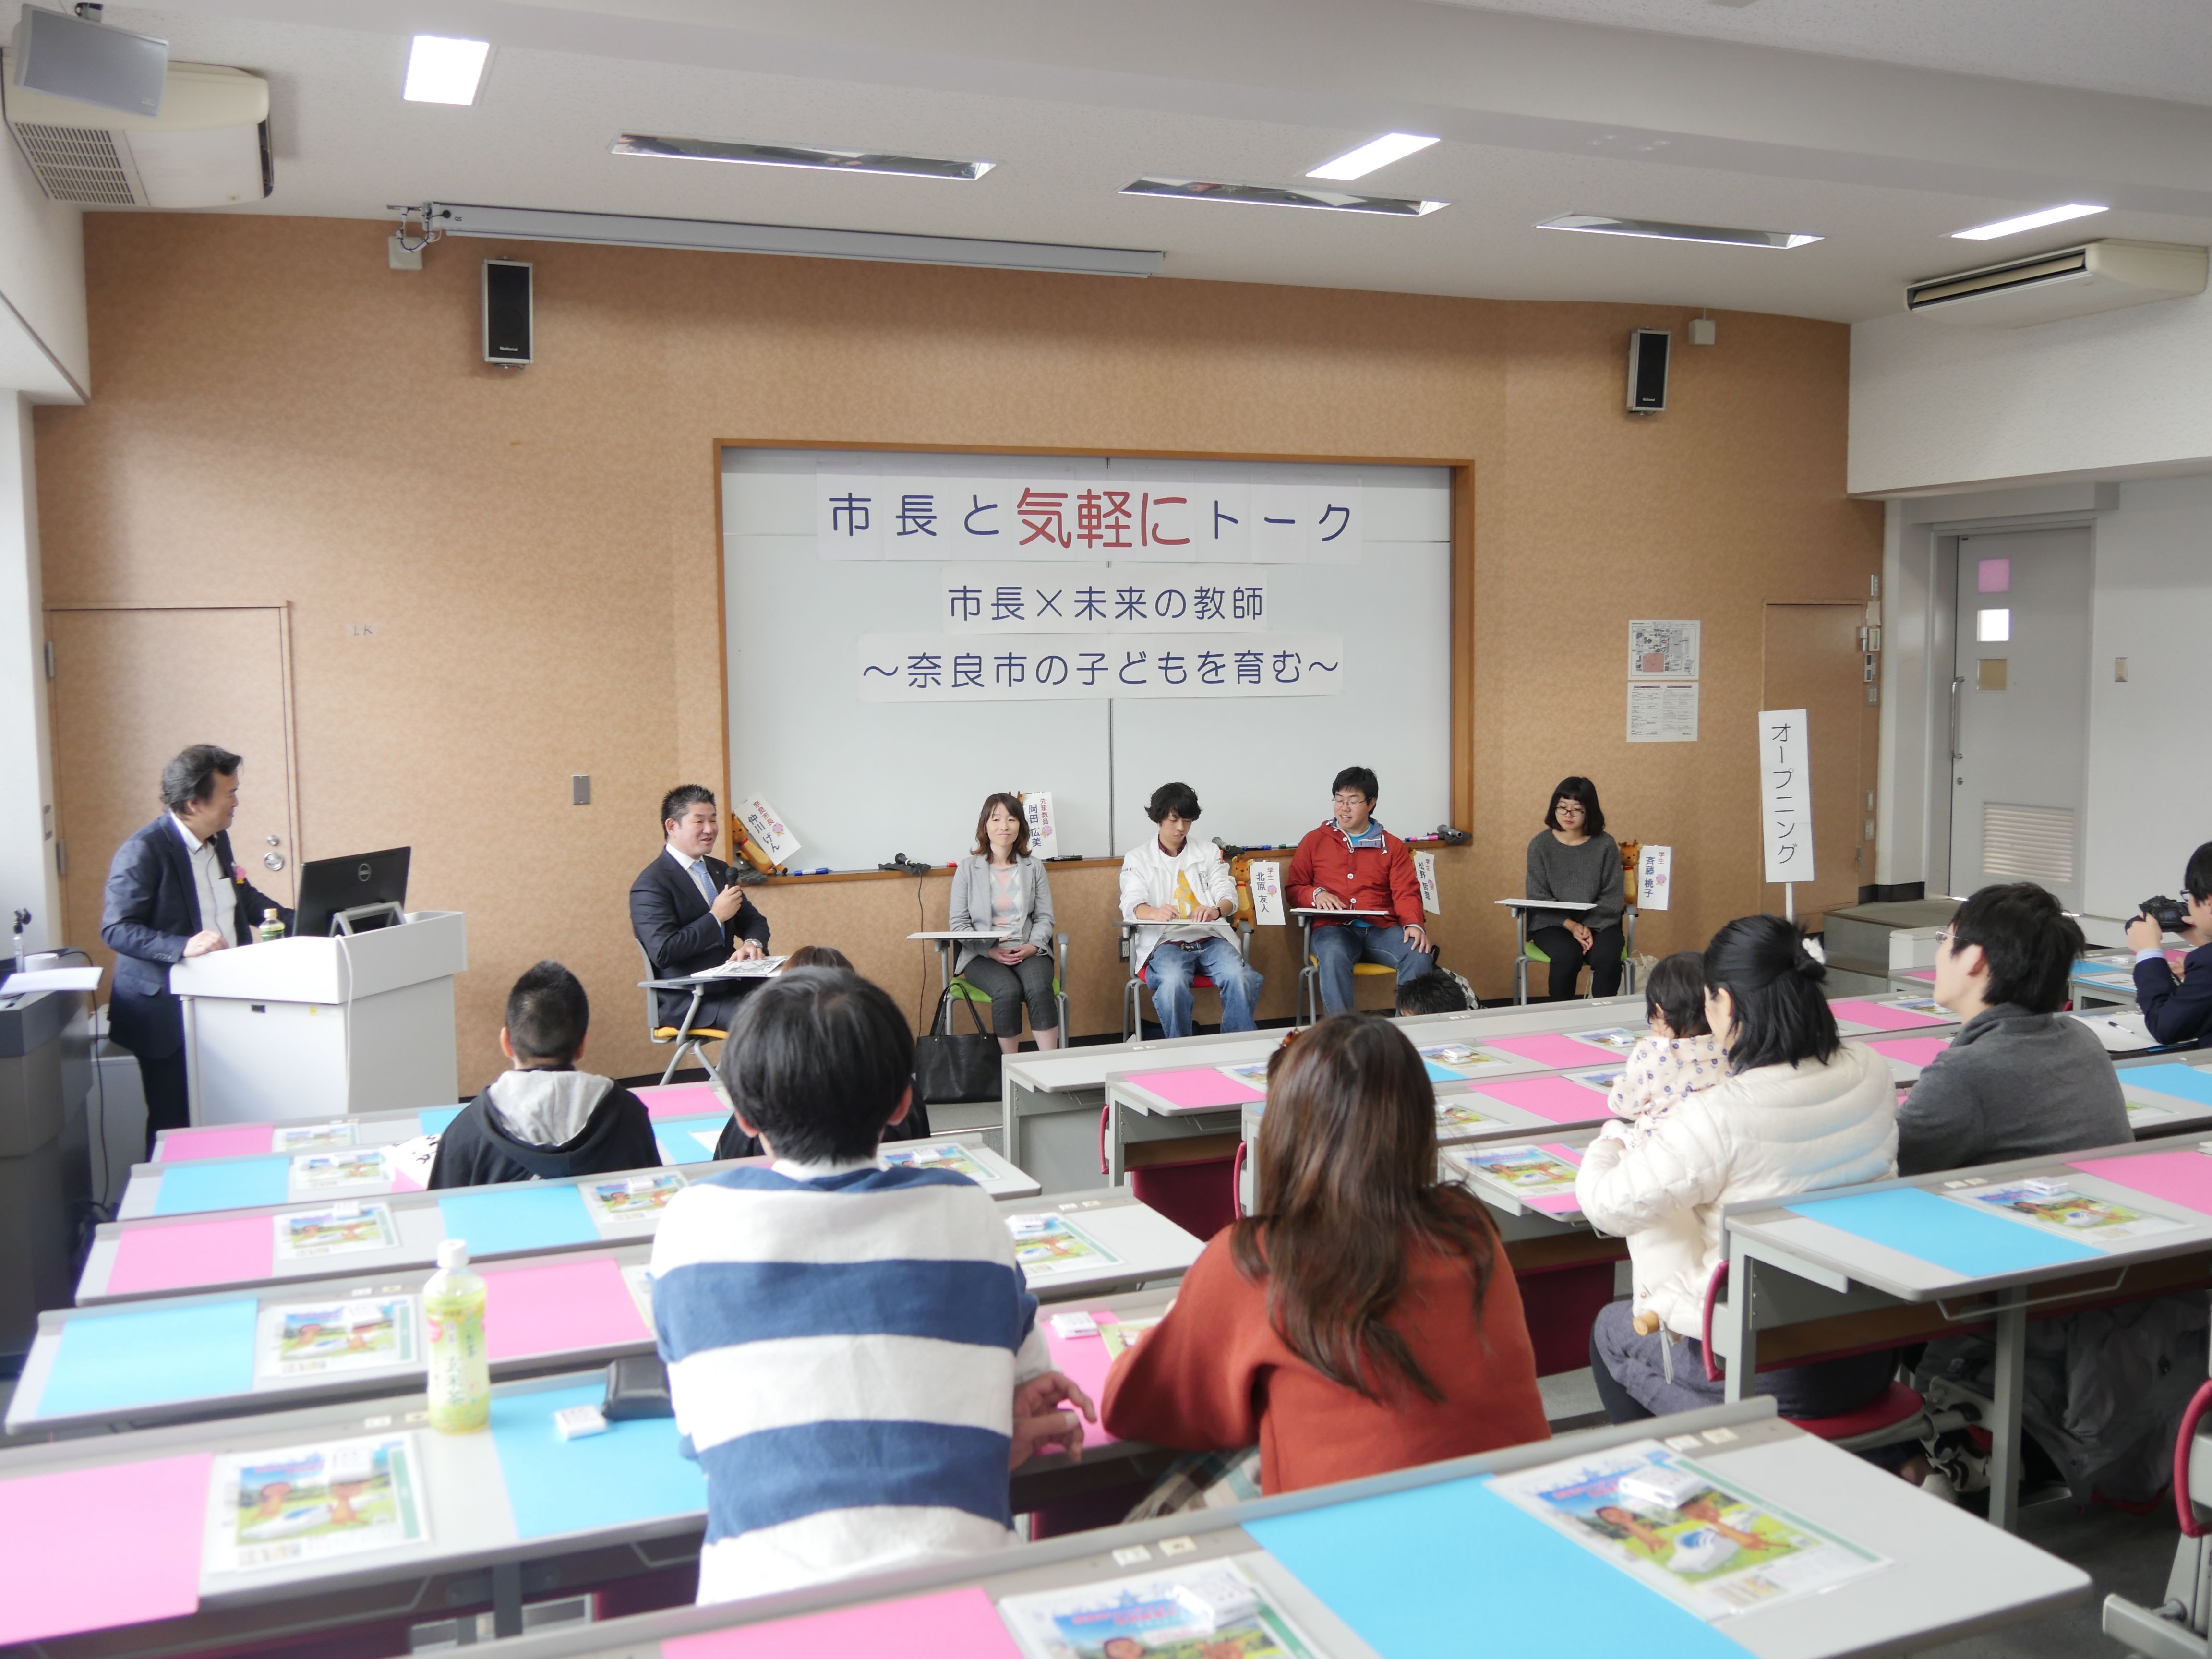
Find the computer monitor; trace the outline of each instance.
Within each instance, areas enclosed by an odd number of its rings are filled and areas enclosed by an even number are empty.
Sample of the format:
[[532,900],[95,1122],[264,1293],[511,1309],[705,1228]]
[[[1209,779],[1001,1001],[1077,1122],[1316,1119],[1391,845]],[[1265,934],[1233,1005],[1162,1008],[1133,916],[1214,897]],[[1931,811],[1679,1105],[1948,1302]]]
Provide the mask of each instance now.
[[[307,861],[300,866],[299,893],[292,933],[296,936],[328,936],[333,932],[334,918],[340,913],[367,906],[389,904],[404,912],[411,848],[403,847],[352,856]],[[349,924],[355,933],[397,923],[399,915],[388,912],[380,917],[362,918]]]

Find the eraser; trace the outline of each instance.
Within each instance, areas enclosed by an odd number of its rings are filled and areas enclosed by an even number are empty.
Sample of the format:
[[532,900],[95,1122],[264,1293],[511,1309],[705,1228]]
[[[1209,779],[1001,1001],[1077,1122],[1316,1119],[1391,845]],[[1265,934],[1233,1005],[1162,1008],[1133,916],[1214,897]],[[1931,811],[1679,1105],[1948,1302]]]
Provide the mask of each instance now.
[[1705,1477],[1685,1470],[1666,1468],[1652,1468],[1623,1474],[1618,1481],[1616,1491],[1620,1498],[1631,1503],[1673,1511],[1711,1485]]
[[1095,1319],[1089,1312],[1078,1311],[1049,1315],[1050,1322],[1057,1334],[1063,1338],[1098,1335],[1098,1328]]
[[553,1413],[554,1425],[560,1437],[565,1441],[600,1434],[608,1431],[608,1423],[599,1408],[590,1406],[577,1406],[560,1409]]

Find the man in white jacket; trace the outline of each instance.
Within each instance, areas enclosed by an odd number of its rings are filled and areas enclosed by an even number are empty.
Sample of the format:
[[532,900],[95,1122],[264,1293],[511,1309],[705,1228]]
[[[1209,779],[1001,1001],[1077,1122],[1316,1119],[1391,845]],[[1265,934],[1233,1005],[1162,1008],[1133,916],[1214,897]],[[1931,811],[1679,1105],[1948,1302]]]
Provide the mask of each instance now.
[[1192,842],[1190,833],[1200,815],[1199,801],[1191,787],[1177,781],[1155,790],[1146,811],[1158,834],[1125,855],[1119,884],[1121,920],[1139,924],[1131,940],[1130,966],[1152,989],[1154,1010],[1165,1037],[1190,1035],[1194,977],[1202,974],[1212,981],[1220,994],[1223,1031],[1252,1030],[1263,977],[1249,967],[1237,947],[1233,922],[1238,906],[1234,875],[1217,847]]
[[[1631,1137],[1617,1121],[1586,1150],[1576,1187],[1580,1208],[1596,1229],[1628,1240],[1635,1294],[1601,1310],[1591,1337],[1594,1381],[1615,1422],[1718,1403],[1724,1385],[1706,1376],[1699,1342],[1706,1286],[1725,1249],[1720,1216],[1725,1205],[1884,1179],[1894,1175],[1897,1143],[1895,1088],[1884,1060],[1861,1045],[1842,1042],[1820,985],[1826,971],[1791,922],[1765,915],[1742,918],[1723,927],[1705,954],[1706,1018],[1727,1050],[1731,1076],[1676,1103],[1645,1133]],[[1850,1410],[1878,1396],[1895,1373],[1895,1357],[1887,1351],[1764,1373],[1754,1384],[1787,1416],[1818,1417]]]

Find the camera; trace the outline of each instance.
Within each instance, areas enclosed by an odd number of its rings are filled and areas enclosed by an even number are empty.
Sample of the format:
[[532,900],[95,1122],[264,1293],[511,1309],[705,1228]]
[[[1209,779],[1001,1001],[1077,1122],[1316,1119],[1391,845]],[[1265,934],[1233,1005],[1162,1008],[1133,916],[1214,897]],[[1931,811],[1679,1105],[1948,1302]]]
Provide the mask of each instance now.
[[2178,933],[2185,931],[2189,925],[2188,909],[2185,902],[2160,894],[2144,900],[2139,908],[2142,915],[2157,922],[2164,932]]

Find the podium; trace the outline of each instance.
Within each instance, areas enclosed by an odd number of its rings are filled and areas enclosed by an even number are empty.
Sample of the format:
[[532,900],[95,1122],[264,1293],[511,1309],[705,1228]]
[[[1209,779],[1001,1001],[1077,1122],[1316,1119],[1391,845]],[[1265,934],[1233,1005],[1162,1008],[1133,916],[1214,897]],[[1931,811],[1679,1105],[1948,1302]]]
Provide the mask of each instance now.
[[289,938],[215,951],[172,966],[169,983],[181,1003],[194,1124],[326,1119],[347,1114],[413,1109],[455,1100],[458,1073],[452,976],[467,967],[465,915],[457,912],[422,911],[406,914],[401,924],[350,936]]

